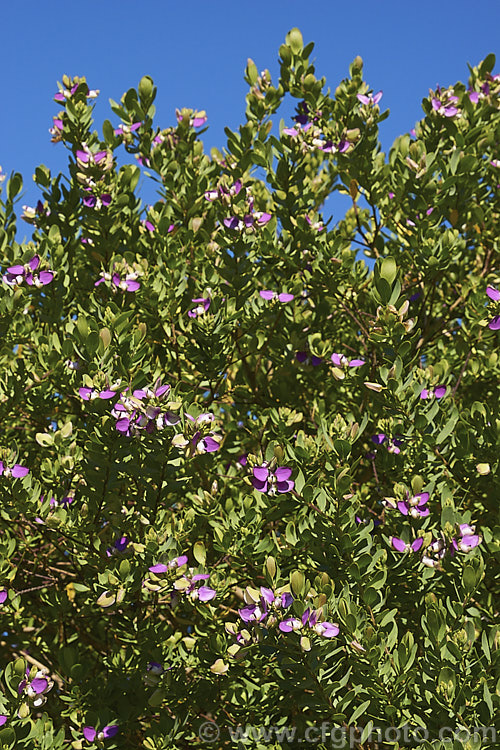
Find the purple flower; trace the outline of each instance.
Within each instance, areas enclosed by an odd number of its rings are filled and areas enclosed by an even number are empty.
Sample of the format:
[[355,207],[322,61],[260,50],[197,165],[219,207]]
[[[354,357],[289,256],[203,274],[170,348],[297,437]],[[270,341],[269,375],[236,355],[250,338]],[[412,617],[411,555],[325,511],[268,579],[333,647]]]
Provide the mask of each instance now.
[[147,671],[152,673],[153,674],[158,676],[162,674],[166,671],[162,664],[158,662],[152,661],[148,663],[147,667]]
[[370,106],[376,106],[382,98],[383,94],[382,90],[373,95],[369,95],[357,94],[357,98],[363,105]]
[[[487,286],[486,293],[489,298],[495,302],[500,302],[500,291],[491,286]],[[488,327],[492,330],[500,330],[500,315],[496,315],[489,321]]]
[[[52,510],[60,506],[67,510],[70,504],[74,503],[74,497],[70,495],[64,497],[59,501],[53,496],[50,498],[49,503],[50,507]],[[40,502],[42,503],[44,499],[43,494],[40,498]]]
[[193,308],[192,310],[188,311],[188,317],[195,318],[207,312],[210,306],[211,302],[211,298],[194,298],[191,300],[193,303],[197,303],[197,307]]
[[288,467],[279,467],[274,471],[270,470],[266,462],[263,465],[253,468],[253,476],[251,480],[253,487],[258,491],[262,493],[266,493],[272,496],[277,493],[286,493],[294,490],[294,481],[290,480],[292,469]]
[[371,436],[371,440],[377,445],[381,445],[387,443],[387,448],[388,452],[396,454],[400,454],[400,447],[404,441],[402,439],[394,438],[390,438],[383,433],[379,433]]
[[261,623],[272,614],[273,617],[277,614],[276,610],[281,610],[290,607],[293,602],[293,597],[288,591],[280,594],[274,593],[271,589],[264,587],[260,587],[260,596],[257,600],[249,589],[246,590],[244,596],[247,606],[238,610],[241,619],[246,623],[251,622]]
[[318,232],[322,232],[325,227],[325,226],[322,221],[317,221],[313,222],[310,217],[306,214],[306,220],[310,227]]
[[33,677],[30,677],[31,670],[27,667],[26,672],[26,678],[21,681],[18,687],[18,694],[23,695],[36,707],[42,706],[46,701],[46,695],[53,687],[53,681],[47,677],[48,673],[48,669],[44,668],[37,671]]
[[395,537],[390,537],[390,542],[392,546],[396,551],[403,552],[407,552],[409,551],[414,552],[419,551],[423,544],[423,537],[417,537],[411,544],[405,543],[402,539]]
[[101,151],[93,153],[85,145],[83,150],[76,149],[76,157],[77,161],[81,167],[92,165],[98,165],[102,161],[108,156],[108,151]]
[[308,364],[306,365],[319,366],[323,362],[322,358],[316,356],[311,354],[306,351],[300,351],[295,354],[295,358],[302,364]]
[[205,585],[198,585],[203,581],[208,580],[211,576],[208,574],[196,574],[190,577],[185,575],[174,583],[174,589],[180,593],[182,593],[193,600],[198,600],[202,602],[206,602],[212,600],[216,595],[216,591]]
[[348,360],[347,356],[336,353],[334,353],[330,356],[332,361],[335,366],[340,368],[353,367],[359,367],[365,364],[365,361],[360,359],[354,359]]
[[18,464],[15,464],[11,467],[5,466],[3,461],[0,460],[0,476],[4,476],[6,478],[22,478],[26,476],[29,472],[28,468]]
[[[113,417],[117,420],[115,426],[118,431],[127,436],[138,434],[142,429],[150,434],[167,426],[173,426],[181,420],[174,412],[164,409],[160,402],[168,396],[171,387],[167,384],[162,385],[159,379],[152,388],[138,389],[134,390],[131,396],[127,395],[127,389],[120,394],[120,399],[115,405],[111,413]],[[148,403],[148,400],[153,400],[153,403]]]
[[430,512],[427,506],[427,503],[429,499],[429,493],[424,493],[420,493],[412,497],[410,497],[408,492],[406,501],[400,501],[397,503],[397,507],[403,515],[410,515],[414,518],[423,518],[428,516]]
[[54,100],[58,102],[64,102],[68,99],[77,91],[78,87],[78,82],[69,89],[59,90],[54,96]]
[[450,118],[459,114],[458,108],[454,106],[458,101],[458,97],[450,94],[447,91],[443,92],[438,88],[436,93],[438,96],[431,97],[432,106],[433,110],[442,116]]
[[81,398],[86,401],[93,400],[97,398],[104,400],[108,400],[115,397],[115,396],[119,395],[118,391],[110,388],[109,387],[101,391],[93,387],[80,387],[78,391]]
[[6,724],[8,718],[6,715],[0,714],[0,727],[5,725],[5,722]]
[[438,399],[442,398],[446,394],[447,388],[446,386],[438,386],[431,391],[427,389],[423,389],[420,394],[420,398],[424,400],[427,399],[433,395]]
[[16,284],[18,285],[26,281],[27,285],[39,287],[49,284],[53,280],[54,276],[53,271],[43,271],[34,276],[34,271],[39,267],[40,259],[38,255],[34,255],[28,263],[24,265],[18,264],[8,268],[7,273],[4,279],[8,284]]
[[39,199],[35,207],[23,205],[23,213],[21,218],[25,221],[31,224],[38,225],[38,219],[49,217],[51,213],[49,208],[43,204]]
[[158,574],[165,573],[171,570],[184,565],[188,562],[188,558],[185,554],[172,559],[166,563],[159,563],[153,566],[149,567],[149,571]]
[[269,222],[272,218],[271,214],[264,212],[254,212],[256,213],[246,214],[241,220],[236,216],[231,216],[224,219],[223,223],[227,228],[239,231],[241,231],[246,228],[252,228],[256,224],[259,226],[263,226]]
[[108,547],[105,554],[109,557],[125,552],[128,545],[130,541],[127,537],[123,535],[123,536],[117,538],[111,547]]
[[114,130],[114,135],[126,135],[136,131],[140,128],[142,122],[137,122],[130,125],[122,124]]
[[190,126],[195,128],[202,127],[207,121],[207,117],[205,111],[194,111],[190,109],[185,108],[181,110],[176,109],[176,116],[179,123],[184,122],[188,122]]
[[242,188],[242,184],[240,180],[236,180],[234,184],[230,188],[226,188],[224,185],[219,185],[218,187],[212,188],[205,192],[204,196],[207,201],[212,202],[219,198],[222,198],[227,200],[238,195]]
[[318,617],[323,612],[320,610],[311,610],[307,608],[300,619],[292,617],[282,621],[279,625],[279,629],[283,632],[289,632],[297,630],[303,630],[307,628],[311,629],[319,635],[328,638],[336,637],[339,633],[339,628],[336,624],[325,621],[318,621]]
[[312,142],[318,149],[325,153],[345,153],[349,149],[350,145],[349,141],[342,140],[336,143],[329,139],[325,140],[322,138],[314,138]]
[[175,436],[172,441],[172,445],[179,448],[189,448],[191,456],[197,453],[205,453],[216,452],[220,447],[223,437],[210,428],[215,418],[213,414],[207,413],[202,413],[195,418],[188,414],[185,415],[187,420],[192,424],[186,425],[188,436],[180,433]]
[[[94,208],[98,210],[103,207],[107,207],[111,204],[112,198],[110,194],[106,193],[97,196],[92,194],[85,196],[82,201],[84,205],[88,208]],[[90,191],[90,187],[86,190]]]
[[220,447],[221,436],[214,434],[208,435],[203,437],[199,431],[194,434],[191,443],[194,450],[199,453],[209,453],[218,451]]
[[468,552],[479,545],[482,541],[482,537],[475,533],[475,526],[471,526],[468,524],[461,524],[459,527],[459,532],[460,536],[458,539],[452,538],[450,551],[452,555],[456,551]]
[[119,272],[115,272],[111,274],[108,272],[103,272],[100,278],[95,282],[94,286],[98,286],[104,282],[110,282],[116,289],[120,289],[121,291],[136,292],[140,287],[140,283],[136,280],[138,276],[138,272],[131,272],[127,273],[124,271]]
[[90,742],[92,742],[96,739],[100,741],[113,737],[117,734],[119,729],[118,725],[106,725],[102,731],[97,731],[95,727],[89,726],[84,726],[83,731],[84,738]]
[[5,602],[7,599],[8,595],[8,591],[5,589],[0,589],[0,605],[5,603]]
[[294,295],[287,293],[278,293],[271,290],[264,290],[259,292],[259,294],[263,299],[267,301],[271,301],[275,299],[282,303],[286,303],[291,301],[294,299]]
[[63,121],[60,116],[53,116],[53,127],[49,128],[49,132],[51,135],[51,142],[56,143],[60,142],[62,140],[63,126]]

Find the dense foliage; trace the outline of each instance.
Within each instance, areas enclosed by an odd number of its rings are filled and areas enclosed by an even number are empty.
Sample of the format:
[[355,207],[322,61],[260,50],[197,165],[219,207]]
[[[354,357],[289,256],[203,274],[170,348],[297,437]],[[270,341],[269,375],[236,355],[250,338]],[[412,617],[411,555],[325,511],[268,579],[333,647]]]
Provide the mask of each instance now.
[[[498,331],[500,327],[499,212],[500,75],[493,75],[493,55],[471,70],[468,83],[430,92],[415,130],[398,138],[386,157],[377,139],[383,98],[364,82],[359,57],[331,96],[309,60],[313,48],[293,29],[280,49],[281,74],[278,83],[249,60],[246,122],[236,133],[227,129],[227,147],[205,154],[202,141],[206,113],[179,109],[173,125],[161,130],[154,122],[155,87],[148,76],[111,106],[113,117],[98,134],[92,127],[93,92],[84,78],[62,78],[51,137],[68,151],[68,173],[54,175],[43,165],[34,174],[41,201],[21,216],[34,227],[31,240],[18,244],[15,204],[23,186],[19,173],[4,183],[1,206],[0,471],[0,593],[2,688],[0,695],[0,745],[18,748],[77,748],[300,747],[375,747],[395,747],[495,747],[493,731],[499,708],[499,491],[495,482],[500,450]],[[137,195],[141,174],[157,182],[159,199],[146,207]],[[297,99],[295,116],[279,123],[275,114],[289,97]],[[463,733],[444,742],[442,728]],[[414,734],[397,742],[397,729]],[[469,737],[476,726],[491,732]]]

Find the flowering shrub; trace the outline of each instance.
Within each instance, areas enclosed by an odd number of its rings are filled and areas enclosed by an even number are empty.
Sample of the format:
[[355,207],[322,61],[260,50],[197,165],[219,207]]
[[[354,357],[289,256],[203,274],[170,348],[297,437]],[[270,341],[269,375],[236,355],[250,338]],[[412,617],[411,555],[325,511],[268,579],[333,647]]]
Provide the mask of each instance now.
[[[83,77],[62,77],[50,136],[68,155],[68,173],[58,176],[42,165],[34,173],[41,200],[22,214],[32,238],[18,243],[16,201],[23,187],[19,173],[4,182],[0,210],[1,282],[0,598],[1,638],[0,746],[11,748],[181,748],[205,746],[207,721],[217,728],[216,747],[233,747],[231,731],[241,725],[307,727],[358,728],[356,747],[367,750],[372,727],[426,729],[429,748],[440,748],[439,728],[492,727],[499,712],[498,582],[500,553],[498,510],[500,270],[498,266],[500,83],[492,55],[471,70],[469,82],[431,91],[415,129],[397,139],[387,156],[379,150],[378,125],[385,117],[382,93],[368,87],[357,57],[332,97],[309,60],[312,49],[294,28],[280,49],[281,73],[278,81],[248,61],[246,123],[208,156],[200,139],[210,114],[182,107],[163,130],[155,123],[155,86],[147,75],[112,106],[100,133],[93,129],[92,110],[96,95]],[[145,208],[136,192],[142,173],[160,184],[158,202]],[[296,99],[296,116],[279,125],[279,107],[287,97]],[[345,213],[325,202],[334,191],[344,196]],[[473,747],[496,747],[490,736]],[[272,747],[298,747],[286,738]],[[333,746],[323,737],[315,747]]]

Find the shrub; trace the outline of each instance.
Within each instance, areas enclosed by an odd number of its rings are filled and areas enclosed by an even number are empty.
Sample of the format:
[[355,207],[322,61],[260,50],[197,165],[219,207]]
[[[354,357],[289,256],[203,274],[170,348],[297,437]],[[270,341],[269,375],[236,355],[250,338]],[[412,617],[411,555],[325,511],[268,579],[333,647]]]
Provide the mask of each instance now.
[[[309,60],[312,49],[294,28],[280,49],[281,71],[278,83],[248,60],[246,122],[235,133],[226,128],[227,147],[206,155],[201,139],[207,119],[204,112],[179,109],[173,125],[161,130],[154,122],[155,86],[148,76],[111,106],[114,121],[105,120],[101,137],[92,127],[93,92],[84,78],[62,78],[51,137],[68,150],[68,173],[55,175],[43,165],[33,175],[42,195],[36,207],[24,207],[22,218],[33,226],[32,240],[17,244],[15,202],[23,186],[19,173],[9,177],[1,202],[0,403],[2,426],[0,481],[2,658],[4,663],[0,739],[5,748],[89,748],[290,747],[309,741],[320,747],[381,747],[442,746],[439,740],[461,730],[453,747],[493,747],[498,701],[498,489],[495,481],[499,452],[497,331],[500,327],[500,278],[498,270],[500,75],[493,75],[493,55],[471,69],[469,82],[430,92],[415,130],[396,139],[387,158],[379,146],[378,125],[389,113],[364,81],[359,57],[331,96]],[[137,195],[141,174],[157,181],[159,199],[145,207]],[[295,117],[278,128],[276,115],[286,96],[298,100]],[[468,744],[474,727],[490,728]],[[327,200],[335,192],[334,213],[330,218]]]

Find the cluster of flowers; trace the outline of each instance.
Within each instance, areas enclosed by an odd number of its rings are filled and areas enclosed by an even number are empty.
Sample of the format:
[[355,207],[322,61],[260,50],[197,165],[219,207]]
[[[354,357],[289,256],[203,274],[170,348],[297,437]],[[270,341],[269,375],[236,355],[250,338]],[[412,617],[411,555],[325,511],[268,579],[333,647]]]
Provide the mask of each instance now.
[[[245,199],[242,203],[243,209],[238,211],[238,215],[234,214],[224,219],[223,223],[225,227],[234,230],[241,231],[245,229],[251,229],[255,226],[259,227],[267,224],[272,219],[271,214],[254,210],[254,199],[247,187],[245,190]],[[232,205],[234,210],[236,210],[232,200],[239,195],[242,189],[242,184],[239,179],[232,186],[227,187],[223,183],[205,192],[204,196],[207,201],[212,202],[218,200],[224,205],[228,206]]]
[[[72,79],[64,78],[65,88],[60,88],[58,92],[53,96],[56,102],[65,104],[67,100],[71,99],[77,91],[81,84],[85,84],[85,97],[88,99],[95,99],[100,94],[99,90],[89,90],[86,84],[85,78],[76,77]],[[64,111],[60,111],[57,115],[53,117],[53,125],[49,130],[52,142],[56,143],[61,141],[63,137],[63,123]]]
[[479,90],[474,89],[470,86],[468,92],[470,101],[475,104],[479,102],[481,99],[498,96],[500,93],[500,74],[491,75],[491,73],[487,73],[486,78],[482,83],[479,83]]
[[[194,128],[202,127],[207,121],[207,117],[205,111],[199,111],[186,108],[180,110],[176,108],[176,116],[179,126],[183,127],[188,126]],[[151,157],[157,148],[163,145],[170,149],[174,149],[179,142],[179,136],[173,127],[162,129],[152,140]],[[142,125],[141,121],[136,123],[124,124],[115,129],[115,135],[121,135],[124,141],[130,144],[133,140],[135,131]],[[142,166],[151,167],[151,158],[142,154],[137,154],[136,159]]]
[[247,646],[254,642],[259,641],[262,635],[262,630],[268,630],[278,625],[279,631],[283,633],[295,632],[308,636],[311,632],[329,639],[338,635],[339,629],[337,625],[326,621],[321,621],[322,610],[312,610],[307,607],[301,618],[291,617],[286,617],[286,611],[291,606],[294,600],[290,592],[282,589],[275,591],[261,586],[259,590],[247,587],[244,592],[243,596],[246,606],[238,610],[239,618],[247,625],[253,627],[253,634],[246,627],[240,630],[237,623],[226,623],[226,632],[235,637],[237,642],[241,646]]
[[106,179],[106,175],[112,170],[114,162],[112,154],[109,150],[92,151],[85,142],[80,149],[76,149],[76,161],[78,169],[77,176],[78,181],[82,184],[85,194],[83,198],[83,204],[85,207],[98,210],[103,207],[107,207],[111,204],[112,198],[110,193],[106,191],[104,184]]
[[449,118],[462,116],[459,110],[455,105],[460,100],[454,93],[453,87],[443,90],[438,86],[435,93],[431,89],[430,92],[432,108],[439,115]]
[[[424,550],[421,560],[423,564],[429,567],[438,567],[444,557],[448,554],[452,557],[457,551],[468,553],[482,542],[482,537],[475,532],[475,527],[468,524],[460,524],[456,535],[448,541],[444,535],[431,542]],[[410,545],[398,537],[390,537],[391,546],[397,551],[402,552],[417,552],[423,547],[424,541],[423,537],[417,537]]]
[[[174,149],[179,142],[179,137],[174,128],[170,127],[157,133],[157,135],[152,139],[151,156],[153,155],[156,150],[163,145],[169,149]],[[150,167],[151,165],[151,161],[149,157],[141,154],[136,154],[137,161],[143,166]],[[133,134],[129,134],[127,138],[131,139]]]
[[3,280],[10,286],[18,286],[25,282],[30,286],[42,287],[52,282],[54,276],[54,272],[50,270],[45,270],[39,271],[40,261],[40,257],[36,254],[26,264],[17,264],[7,268],[7,273],[3,276]]
[[319,128],[313,124],[321,117],[321,112],[312,113],[306,102],[303,101],[299,103],[297,110],[298,114],[292,118],[295,122],[294,127],[283,128],[283,134],[299,141],[304,152],[309,151],[319,150],[325,153],[344,153],[350,149],[351,145],[350,141],[342,139],[337,142],[327,139]]
[[92,387],[79,387],[79,394],[82,399],[87,401],[96,399],[107,400],[118,398],[113,407],[111,413],[116,420],[116,430],[127,436],[139,434],[143,430],[150,434],[157,430],[161,430],[166,426],[173,426],[181,420],[178,415],[164,407],[162,403],[170,392],[170,385],[164,385],[158,380],[154,386],[134,390],[130,396],[127,389],[121,392],[112,387],[107,388],[101,391]]
[[217,200],[226,205],[230,205],[233,198],[239,194],[242,188],[242,184],[240,180],[236,180],[232,186],[228,187],[224,184],[220,184],[216,187],[209,190],[204,193],[205,199],[210,202]]
[[136,280],[139,276],[139,272],[136,267],[133,271],[127,263],[125,261],[113,264],[113,272],[103,272],[98,280],[94,284],[96,287],[103,283],[110,287],[113,292],[119,290],[123,292],[136,292],[140,287],[140,282]]
[[[171,606],[175,606],[181,597],[185,597],[193,601],[198,600],[205,603],[216,597],[216,591],[203,583],[209,580],[211,574],[203,573],[195,574],[192,568],[186,569],[188,558],[185,554],[164,563],[159,563],[149,567],[149,572],[153,574],[144,581],[144,586],[153,592],[169,590]],[[161,577],[173,571],[177,572],[163,581]],[[179,576],[177,568],[184,568],[184,572]]]
[[[178,402],[165,402],[170,392],[170,386],[158,380],[154,386],[134,390],[130,396],[127,389],[121,392],[114,386],[108,387],[100,391],[94,387],[79,387],[79,396],[87,402],[95,399],[108,400],[117,399],[110,413],[116,420],[115,429],[126,436],[139,435],[142,431],[151,434],[158,430],[177,425],[180,421],[179,415],[172,410],[181,406]],[[210,453],[219,450],[223,437],[212,428],[216,416],[210,413],[203,413],[195,417],[185,413],[185,429],[183,433],[178,433],[172,440],[172,446],[187,450],[190,456],[197,454]]]

